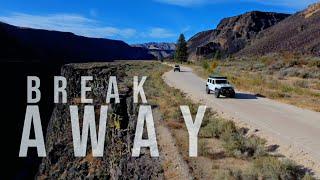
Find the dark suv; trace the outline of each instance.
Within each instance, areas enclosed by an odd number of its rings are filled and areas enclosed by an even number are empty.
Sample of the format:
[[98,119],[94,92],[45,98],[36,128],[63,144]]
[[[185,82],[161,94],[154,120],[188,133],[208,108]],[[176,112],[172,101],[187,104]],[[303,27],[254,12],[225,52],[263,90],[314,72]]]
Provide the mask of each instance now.
[[179,65],[175,65],[174,70],[174,72],[178,71],[176,72],[181,72],[180,67]]

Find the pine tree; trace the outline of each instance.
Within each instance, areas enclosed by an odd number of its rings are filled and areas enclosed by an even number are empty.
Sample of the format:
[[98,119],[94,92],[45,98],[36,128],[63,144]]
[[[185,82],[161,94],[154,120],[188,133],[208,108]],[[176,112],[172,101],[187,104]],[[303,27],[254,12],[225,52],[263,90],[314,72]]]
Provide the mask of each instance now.
[[174,58],[175,60],[175,61],[186,62],[188,57],[187,48],[187,43],[185,39],[185,36],[182,34],[181,33],[177,42],[177,46]]
[[214,59],[218,60],[221,59],[221,51],[220,50],[216,50],[214,55]]

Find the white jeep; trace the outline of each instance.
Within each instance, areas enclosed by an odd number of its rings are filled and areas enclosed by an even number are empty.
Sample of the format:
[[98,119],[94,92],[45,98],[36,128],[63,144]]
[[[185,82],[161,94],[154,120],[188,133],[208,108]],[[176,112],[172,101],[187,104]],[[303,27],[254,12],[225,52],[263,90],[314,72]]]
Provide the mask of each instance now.
[[207,94],[209,94],[213,91],[215,95],[216,98],[219,98],[221,94],[222,95],[229,98],[234,98],[235,96],[235,91],[232,85],[228,82],[227,77],[214,76],[210,76],[207,81],[206,84],[206,90]]

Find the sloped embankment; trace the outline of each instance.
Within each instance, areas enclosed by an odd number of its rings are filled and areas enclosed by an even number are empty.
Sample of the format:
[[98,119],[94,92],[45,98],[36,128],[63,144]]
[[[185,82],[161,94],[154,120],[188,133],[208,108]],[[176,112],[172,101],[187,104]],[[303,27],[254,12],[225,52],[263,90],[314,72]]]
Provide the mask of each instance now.
[[289,17],[272,27],[264,31],[253,41],[252,41],[251,45],[246,47],[237,54],[243,56],[262,55],[270,53],[279,53],[283,52],[296,53],[309,54],[313,55],[318,56],[320,55],[320,30],[319,26],[320,20],[320,3],[318,3],[308,7],[308,8]]

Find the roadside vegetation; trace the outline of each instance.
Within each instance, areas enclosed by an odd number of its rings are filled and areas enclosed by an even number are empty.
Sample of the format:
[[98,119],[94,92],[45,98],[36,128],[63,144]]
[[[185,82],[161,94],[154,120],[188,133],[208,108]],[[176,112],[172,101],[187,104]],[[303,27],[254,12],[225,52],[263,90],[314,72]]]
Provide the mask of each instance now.
[[[314,57],[306,57],[290,54],[284,54],[280,55],[273,54],[254,58],[229,58],[222,60],[204,60],[189,64],[199,76],[206,78],[214,72],[228,77],[231,82],[238,90],[250,92],[258,95],[290,104],[300,107],[320,112],[320,58]],[[215,70],[211,68],[212,64],[219,64]]]
[[[148,102],[160,111],[166,125],[174,136],[177,145],[182,157],[188,164],[190,173],[197,179],[291,179],[315,179],[294,162],[284,158],[278,154],[270,152],[270,148],[266,146],[266,141],[248,133],[248,129],[238,127],[231,121],[222,118],[208,108],[199,134],[198,149],[199,157],[195,158],[190,158],[188,154],[188,134],[180,109],[180,105],[188,105],[192,114],[196,115],[199,104],[194,103],[178,90],[168,86],[162,78],[162,74],[171,69],[170,67],[157,63],[143,63],[138,66],[129,68],[128,74],[143,76],[149,75],[144,87],[147,95]],[[174,175],[166,175],[169,177],[174,177]],[[166,164],[167,168],[172,166]]]

